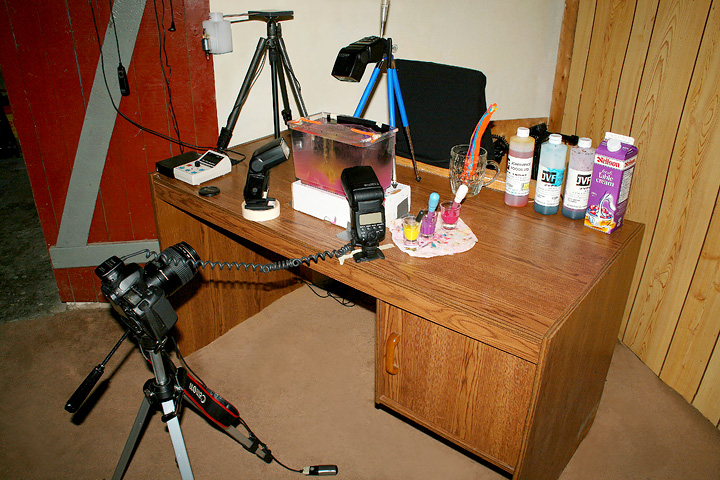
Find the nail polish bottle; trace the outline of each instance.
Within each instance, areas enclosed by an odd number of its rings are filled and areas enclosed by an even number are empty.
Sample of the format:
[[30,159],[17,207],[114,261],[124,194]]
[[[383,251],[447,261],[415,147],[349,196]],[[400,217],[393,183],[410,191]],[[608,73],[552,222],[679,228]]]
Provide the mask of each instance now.
[[437,211],[436,211],[439,201],[439,193],[433,192],[429,197],[427,213],[423,216],[420,231],[420,235],[424,237],[430,237],[434,234],[437,221]]

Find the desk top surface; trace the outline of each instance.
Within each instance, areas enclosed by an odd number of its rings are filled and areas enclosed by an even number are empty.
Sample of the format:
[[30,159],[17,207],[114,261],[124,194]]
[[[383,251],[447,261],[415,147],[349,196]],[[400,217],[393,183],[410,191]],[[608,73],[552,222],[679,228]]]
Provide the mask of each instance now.
[[[560,214],[546,216],[536,213],[531,204],[521,208],[507,207],[502,192],[484,189],[476,196],[465,200],[461,217],[477,236],[478,242],[471,250],[456,255],[426,259],[411,257],[396,248],[384,250],[386,259],[359,263],[347,260],[342,267],[336,259],[321,260],[311,268],[405,310],[472,336],[488,338],[502,348],[529,360],[536,359],[543,338],[584,296],[633,238],[642,234],[643,225],[626,220],[622,228],[609,235],[586,228],[581,220],[569,220]],[[279,218],[264,222],[249,222],[242,217],[243,189],[247,172],[247,160],[234,166],[231,173],[207,183],[219,187],[222,193],[214,197],[200,197],[199,188],[155,173],[152,177],[154,197],[289,258],[294,258],[339,248],[346,243],[335,236],[344,229],[292,209],[291,183],[296,180],[292,159],[270,171],[269,194],[281,203]],[[449,179],[425,173],[420,183],[415,181],[412,169],[397,166],[398,182],[410,185],[412,212],[425,207],[431,192],[438,192],[442,199],[451,199]],[[263,139],[234,148],[250,157],[253,150],[269,139]],[[235,259],[214,258],[206,260],[231,262]],[[382,244],[392,243],[389,232]]]

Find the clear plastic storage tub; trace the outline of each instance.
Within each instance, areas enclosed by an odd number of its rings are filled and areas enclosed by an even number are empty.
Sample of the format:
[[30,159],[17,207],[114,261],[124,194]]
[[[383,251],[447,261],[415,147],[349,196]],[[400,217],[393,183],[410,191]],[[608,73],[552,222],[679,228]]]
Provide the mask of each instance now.
[[340,176],[345,168],[360,165],[372,166],[384,190],[391,185],[397,128],[379,124],[369,120],[348,116],[336,115],[323,112],[294,120],[287,124],[291,131],[293,157],[296,177],[303,182],[344,196]]

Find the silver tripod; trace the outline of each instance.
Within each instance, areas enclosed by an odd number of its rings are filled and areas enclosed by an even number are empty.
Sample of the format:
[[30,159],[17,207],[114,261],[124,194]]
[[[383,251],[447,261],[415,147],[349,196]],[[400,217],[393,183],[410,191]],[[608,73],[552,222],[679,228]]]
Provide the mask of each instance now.
[[[153,406],[160,405],[163,413],[162,420],[167,424],[182,480],[189,480],[194,478],[179,421],[179,410],[185,398],[197,406],[199,402],[207,401],[204,406],[206,416],[246,449],[267,463],[273,462],[274,458],[266,445],[257,438],[243,422],[233,422],[246,428],[246,434],[242,434],[234,425],[228,423],[226,418],[218,418],[209,412],[212,405],[212,397],[217,401],[223,401],[221,397],[205,387],[191,384],[191,392],[187,391],[184,382],[179,380],[177,374],[181,369],[176,369],[161,349],[149,353],[149,357],[155,377],[146,382],[143,389],[145,395],[113,476],[113,480],[120,480],[124,475],[139,441],[141,433]],[[166,373],[166,365],[176,371]],[[224,403],[226,408],[234,410],[231,404]],[[158,344],[164,346],[164,341]],[[334,467],[336,473],[338,467]]]
[[163,361],[163,357],[161,353],[152,352],[149,354],[155,378],[147,381],[143,389],[145,395],[113,476],[113,480],[120,480],[124,476],[131,458],[139,440],[140,435],[150,413],[151,406],[160,404],[163,412],[163,421],[167,424],[182,480],[190,480],[194,478],[179,421],[177,410],[182,400],[183,392],[175,380],[166,374]]

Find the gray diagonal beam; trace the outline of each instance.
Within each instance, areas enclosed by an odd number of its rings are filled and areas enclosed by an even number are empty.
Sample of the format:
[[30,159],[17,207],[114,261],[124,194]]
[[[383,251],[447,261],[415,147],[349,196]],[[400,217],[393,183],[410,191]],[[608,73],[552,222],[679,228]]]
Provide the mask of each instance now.
[[[79,141],[62,216],[56,245],[49,249],[54,268],[64,268],[97,265],[120,249],[131,253],[151,245],[157,250],[158,241],[127,242],[127,247],[122,247],[122,243],[88,245],[88,238],[108,150],[117,117],[113,104],[119,105],[121,97],[116,74],[116,67],[122,59],[126,67],[130,64],[145,6],[145,0],[114,0],[112,12],[115,23],[111,20],[108,24],[102,51],[110,93],[108,94],[103,73],[103,61],[98,63]],[[97,262],[98,252],[110,252],[104,258]],[[115,38],[116,32],[120,53],[119,59]],[[110,253],[111,248],[117,249]]]

